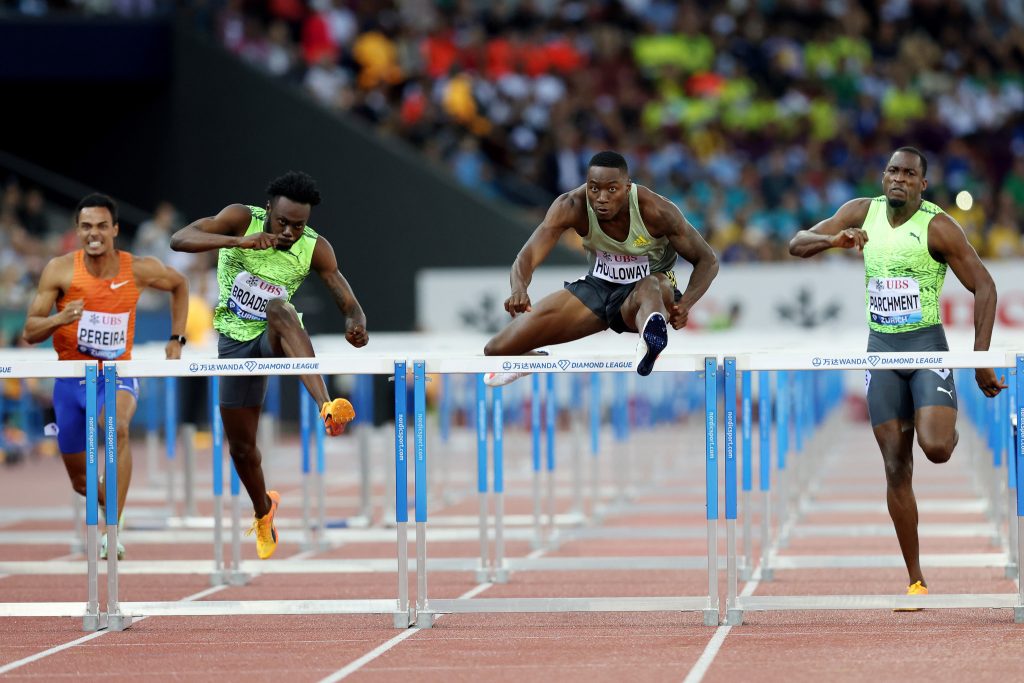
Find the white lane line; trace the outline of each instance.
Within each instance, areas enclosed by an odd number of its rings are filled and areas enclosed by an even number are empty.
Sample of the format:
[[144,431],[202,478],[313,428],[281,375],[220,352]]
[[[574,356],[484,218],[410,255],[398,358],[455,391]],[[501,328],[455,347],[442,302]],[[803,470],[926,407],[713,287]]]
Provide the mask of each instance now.
[[[360,657],[334,673],[322,679],[319,683],[333,683],[344,679],[393,648],[401,642],[419,632],[421,629],[414,627],[406,630]],[[478,585],[461,595],[457,599],[468,599],[474,597],[492,586],[489,581]],[[439,615],[435,618],[435,622],[440,619],[446,615]]]
[[[100,630],[77,639],[35,654],[0,667],[0,676],[10,671],[32,663],[97,638],[109,632],[105,630]],[[223,589],[228,586],[214,586],[179,600],[183,602],[198,600]],[[147,618],[146,615],[133,619],[133,623],[137,623]]]
[[[726,624],[719,626],[697,661],[682,683],[700,683],[710,667],[721,648],[727,635],[731,630],[732,626]],[[753,594],[759,584],[759,579],[753,578],[745,584],[743,591],[739,594],[742,598]],[[754,576],[759,576],[759,568]]]

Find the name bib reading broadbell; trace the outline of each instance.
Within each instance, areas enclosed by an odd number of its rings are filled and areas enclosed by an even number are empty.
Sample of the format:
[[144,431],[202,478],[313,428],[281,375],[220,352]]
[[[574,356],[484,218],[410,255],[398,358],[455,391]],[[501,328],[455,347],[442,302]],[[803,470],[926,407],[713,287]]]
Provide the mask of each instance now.
[[275,285],[267,282],[255,275],[243,270],[236,277],[232,285],[230,297],[228,301],[228,309],[241,319],[266,321],[266,309],[270,300],[287,297],[287,291],[283,286]]

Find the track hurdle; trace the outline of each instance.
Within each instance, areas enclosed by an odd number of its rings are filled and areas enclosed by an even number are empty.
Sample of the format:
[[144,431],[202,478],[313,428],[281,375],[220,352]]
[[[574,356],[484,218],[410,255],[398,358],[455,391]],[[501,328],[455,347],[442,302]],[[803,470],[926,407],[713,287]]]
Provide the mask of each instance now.
[[[354,600],[281,600],[170,602],[120,602],[117,592],[118,566],[115,552],[109,552],[107,568],[109,591],[107,611],[100,611],[98,599],[97,480],[96,453],[97,435],[95,389],[96,385],[96,365],[75,362],[20,362],[13,367],[18,376],[86,377],[87,386],[88,444],[87,524],[89,528],[88,600],[85,606],[78,602],[56,603],[0,603],[0,616],[41,616],[82,618],[85,630],[124,628],[137,616],[178,616],[281,614],[391,614],[396,627],[407,627],[413,618],[408,601],[408,563],[401,561],[407,542],[404,489],[399,492],[398,523],[398,577],[397,598]],[[391,374],[405,386],[405,364],[389,357],[331,358],[295,358],[297,359],[140,361],[108,362],[103,369],[111,393],[118,373],[134,377],[218,376],[252,374]],[[109,411],[107,428],[108,492],[112,491],[106,511],[110,546],[116,547],[116,424],[116,411]],[[400,465],[399,481],[405,469],[405,419],[396,423],[396,465]],[[166,563],[166,567],[147,567],[145,573],[174,573],[174,563]],[[286,562],[269,561],[259,567],[285,569]],[[373,571],[372,567],[360,567],[356,571]],[[237,479],[233,477],[232,488],[236,491]],[[234,567],[240,566],[236,557]]]
[[[554,598],[430,599],[427,590],[427,510],[428,472],[425,433],[425,373],[460,374],[502,371],[519,367],[541,374],[551,375],[568,372],[589,372],[596,368],[616,372],[628,372],[633,370],[633,358],[615,356],[563,359],[555,357],[533,360],[520,357],[453,357],[414,361],[414,422],[416,430],[415,481],[416,490],[417,576],[416,625],[429,628],[437,615],[449,613],[576,612],[620,611],[700,611],[707,625],[718,625],[717,550],[718,488],[717,399],[717,359],[713,357],[681,356],[664,354],[655,367],[655,372],[698,372],[703,370],[705,374],[706,480],[707,558],[700,558],[700,566],[708,568],[708,590],[706,595],[693,597],[666,596],[662,597]],[[543,566],[534,564],[534,568],[557,569],[600,568],[595,565],[589,566],[579,558],[535,558],[551,560]],[[495,416],[496,463],[502,460],[502,418]],[[620,558],[601,558],[615,568],[636,568],[634,557],[623,563]],[[513,571],[528,568],[508,558],[496,568]],[[501,410],[502,404],[499,392],[495,410]],[[675,560],[688,558],[656,558]],[[478,425],[487,424],[478,418]]]
[[[734,573],[730,573],[727,591],[727,623],[735,625],[742,624],[745,611],[853,609],[934,608],[1014,608],[1015,621],[1024,623],[1024,593],[983,595],[961,594],[910,596],[867,595],[801,596],[738,596]],[[991,352],[952,353],[948,352],[853,354],[825,358],[808,354],[759,354],[727,359],[727,363],[735,363],[740,370],[766,373],[773,370],[867,369],[871,368],[890,369],[1001,367],[1008,362],[1005,353]],[[832,558],[812,557],[779,557],[766,550],[763,559],[771,562],[765,566],[770,569],[890,566],[889,560],[902,562],[901,558],[845,557]],[[1024,456],[1024,439],[1017,438],[1017,474],[1018,479],[1017,518],[1018,532],[1024,523],[1024,502],[1020,495],[1021,460]],[[937,558],[922,557],[922,563],[934,566],[936,559],[948,563],[941,566],[990,566],[944,556]],[[736,486],[726,486],[727,514],[735,511]],[[1017,356],[1016,360],[1018,375],[1024,368],[1024,356]],[[1020,411],[1022,385],[1017,383],[1017,404]],[[734,543],[728,545],[728,555],[734,556],[737,549]],[[789,430],[788,422],[778,422],[778,430]],[[735,379],[726,374],[727,385]],[[761,426],[766,426],[763,414]],[[727,458],[727,468],[733,466]]]

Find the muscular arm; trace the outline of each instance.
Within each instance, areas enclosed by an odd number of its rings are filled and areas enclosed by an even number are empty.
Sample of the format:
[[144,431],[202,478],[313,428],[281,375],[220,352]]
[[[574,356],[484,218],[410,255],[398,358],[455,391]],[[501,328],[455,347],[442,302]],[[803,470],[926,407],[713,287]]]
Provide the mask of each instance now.
[[[964,287],[974,295],[974,315],[975,337],[974,351],[985,351],[989,349],[994,323],[997,299],[997,293],[994,281],[960,226],[947,214],[939,214],[929,223],[928,246],[932,256],[945,261]],[[976,369],[976,381],[986,396],[993,397],[1006,387],[991,368]]]
[[[171,236],[170,245],[173,250],[191,253],[242,246],[243,237],[251,221],[251,211],[241,204],[233,204],[224,208],[215,216],[200,219],[179,230]],[[269,239],[277,240],[271,235],[265,235]]]
[[582,193],[574,191],[559,196],[549,208],[541,224],[537,227],[518,254],[513,264],[510,275],[511,295],[505,302],[505,308],[512,316],[531,310],[531,304],[528,294],[528,288],[535,270],[546,258],[564,233],[575,226],[580,221],[587,221],[584,204],[586,200]]
[[[139,288],[147,287],[171,293],[171,334],[175,336],[184,336],[187,322],[189,292],[188,281],[182,274],[153,257],[137,258],[133,261],[134,275]],[[181,344],[177,341],[169,340],[164,351],[167,359],[178,359],[181,354]]]
[[868,236],[861,228],[866,217],[872,200],[867,198],[858,198],[845,203],[832,217],[820,222],[809,230],[800,230],[790,242],[789,251],[791,255],[807,258],[831,248],[857,248],[862,250]]
[[78,306],[66,306],[63,311],[50,315],[56,301],[70,283],[69,273],[73,265],[64,257],[58,257],[51,260],[43,270],[36,294],[28,308],[27,317],[22,336],[27,343],[36,344],[47,339],[60,327],[76,320],[81,308],[82,301],[77,302]]
[[328,289],[338,308],[346,317],[346,338],[355,348],[367,345],[366,317],[348,282],[340,272],[334,250],[328,241],[321,236],[319,236],[312,256],[311,269],[317,273]]
[[718,273],[719,267],[717,256],[704,239],[688,221],[676,205],[666,198],[649,190],[650,200],[641,202],[644,221],[652,235],[666,237],[678,255],[690,263],[693,267],[688,283],[677,306],[684,315],[703,296]]

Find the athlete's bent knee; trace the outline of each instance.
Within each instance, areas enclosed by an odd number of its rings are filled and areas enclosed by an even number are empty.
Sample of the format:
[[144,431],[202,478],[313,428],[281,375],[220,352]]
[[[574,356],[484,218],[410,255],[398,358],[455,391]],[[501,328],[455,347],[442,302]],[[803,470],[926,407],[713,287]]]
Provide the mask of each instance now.
[[284,328],[286,326],[298,323],[298,318],[294,308],[291,304],[282,299],[273,299],[267,303],[266,314],[268,324],[278,329]]
[[484,347],[484,356],[507,355],[504,351],[504,347],[497,340],[497,338],[492,338]]
[[949,461],[953,452],[954,446],[953,442],[949,441],[938,441],[919,437],[919,444],[929,461],[939,464]]
[[86,496],[87,492],[86,477],[84,473],[80,475],[75,475],[71,477],[71,484],[74,491],[82,496]]

